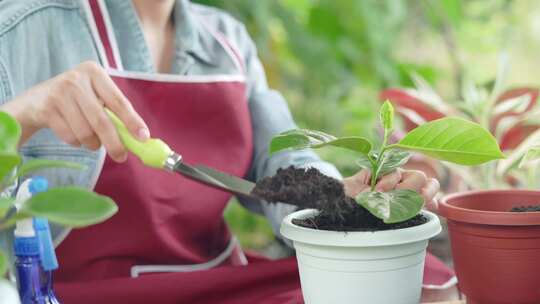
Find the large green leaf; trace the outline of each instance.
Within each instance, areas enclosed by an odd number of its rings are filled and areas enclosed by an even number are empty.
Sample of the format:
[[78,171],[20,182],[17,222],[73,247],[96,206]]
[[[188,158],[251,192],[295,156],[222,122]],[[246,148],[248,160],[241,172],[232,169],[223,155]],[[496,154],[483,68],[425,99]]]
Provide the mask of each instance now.
[[464,165],[478,165],[492,160],[504,158],[504,154],[500,150],[495,138],[486,130],[477,124],[460,118],[444,118],[432,121],[416,128],[409,133],[397,144],[392,146],[408,150],[416,151],[438,159]]
[[115,203],[109,198],[80,188],[72,187],[65,187],[63,188],[53,188],[46,192],[39,193],[31,197],[23,206],[22,211],[30,214],[34,216],[44,217],[48,219],[52,222],[71,227],[83,227],[102,222],[116,213],[118,209]]
[[417,215],[420,211],[424,203],[423,197],[414,191],[406,189],[399,189],[386,192],[364,192],[355,197],[356,202],[365,208],[375,216],[381,219],[386,223],[395,223],[405,221]]
[[16,153],[21,134],[21,130],[20,126],[16,120],[8,114],[4,112],[0,112],[0,152],[9,153]]
[[296,129],[277,134],[272,140],[270,144],[270,153],[273,153],[287,149],[293,149],[320,148],[329,145],[343,148],[366,154],[371,150],[372,145],[367,139],[360,137],[347,137],[337,138],[329,134],[319,131],[303,129]]
[[2,279],[4,277],[7,270],[8,261],[7,258],[6,254],[1,250],[0,251],[0,279]]
[[13,171],[21,161],[21,159],[19,155],[15,153],[9,152],[0,152],[0,192],[2,189],[2,182],[4,182],[7,178],[7,176],[12,176],[10,175]]
[[380,120],[382,125],[385,130],[389,131],[393,129],[394,121],[394,108],[390,101],[386,100],[381,107],[379,115],[380,115]]
[[71,169],[82,170],[86,168],[85,166],[77,163],[71,162],[43,159],[33,159],[23,163],[21,166],[20,166],[16,175],[17,177],[24,176],[37,171],[46,169],[51,168],[66,168]]

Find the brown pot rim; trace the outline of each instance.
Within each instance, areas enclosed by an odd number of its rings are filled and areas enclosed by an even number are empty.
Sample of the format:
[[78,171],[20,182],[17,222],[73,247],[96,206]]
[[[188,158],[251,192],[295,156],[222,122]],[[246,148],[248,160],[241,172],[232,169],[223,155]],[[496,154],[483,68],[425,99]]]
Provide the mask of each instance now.
[[439,202],[438,213],[449,220],[477,224],[515,226],[521,226],[540,225],[540,212],[512,212],[490,211],[486,211],[470,209],[455,206],[450,203],[454,200],[465,197],[488,194],[499,194],[504,195],[515,194],[525,194],[538,196],[538,202],[540,205],[540,191],[534,190],[508,189],[506,190],[482,190],[462,192],[452,194],[444,196]]

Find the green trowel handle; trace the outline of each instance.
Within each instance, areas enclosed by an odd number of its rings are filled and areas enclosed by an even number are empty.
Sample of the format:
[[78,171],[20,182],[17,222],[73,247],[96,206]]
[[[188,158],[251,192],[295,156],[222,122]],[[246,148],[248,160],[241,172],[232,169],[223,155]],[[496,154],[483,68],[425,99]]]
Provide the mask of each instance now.
[[144,142],[142,142],[133,137],[131,133],[124,124],[114,113],[107,109],[105,109],[115,126],[121,140],[127,149],[140,158],[143,163],[147,166],[157,168],[164,168],[167,158],[171,155],[172,151],[166,143],[159,139],[152,138]]

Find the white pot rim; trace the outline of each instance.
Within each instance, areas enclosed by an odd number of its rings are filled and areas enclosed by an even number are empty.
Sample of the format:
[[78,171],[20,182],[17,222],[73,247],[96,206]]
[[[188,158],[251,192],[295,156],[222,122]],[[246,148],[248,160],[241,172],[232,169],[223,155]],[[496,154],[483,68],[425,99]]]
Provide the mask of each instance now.
[[377,231],[363,231],[345,232],[339,231],[319,230],[298,226],[292,223],[292,219],[303,219],[315,215],[319,211],[315,209],[305,209],[293,213],[284,218],[279,232],[285,237],[293,241],[315,245],[345,247],[367,247],[388,246],[404,244],[427,240],[435,236],[441,232],[441,225],[438,217],[434,213],[423,210],[421,213],[428,218],[427,222],[421,225],[401,229]]

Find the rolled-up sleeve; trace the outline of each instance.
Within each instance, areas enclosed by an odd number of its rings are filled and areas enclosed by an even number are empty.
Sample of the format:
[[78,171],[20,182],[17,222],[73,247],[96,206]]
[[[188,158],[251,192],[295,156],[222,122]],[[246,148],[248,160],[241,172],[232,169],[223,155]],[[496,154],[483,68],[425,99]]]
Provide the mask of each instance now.
[[[268,147],[272,137],[281,132],[297,128],[286,101],[279,92],[269,89],[267,83],[263,67],[257,55],[256,49],[244,28],[243,35],[240,35],[240,41],[244,56],[247,78],[249,105],[252,120],[254,149],[252,166],[248,176],[252,181],[258,181],[264,177],[274,175],[278,169],[292,165],[299,167],[315,167],[325,174],[340,179],[341,175],[333,165],[323,161],[311,150],[293,151],[286,151],[269,155]],[[240,199],[241,203],[250,210],[265,215],[269,220],[276,236],[280,236],[279,227],[282,220],[285,216],[296,210],[295,206],[282,203],[270,203],[246,199]]]

